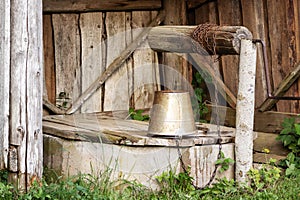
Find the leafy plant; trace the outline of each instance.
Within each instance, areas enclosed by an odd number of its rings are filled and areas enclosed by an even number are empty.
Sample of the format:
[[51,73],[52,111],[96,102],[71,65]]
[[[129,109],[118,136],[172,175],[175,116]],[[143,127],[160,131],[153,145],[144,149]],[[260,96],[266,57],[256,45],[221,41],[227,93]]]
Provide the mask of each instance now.
[[160,176],[156,177],[157,182],[159,186],[162,190],[162,192],[166,192],[170,193],[175,192],[173,193],[183,192],[189,195],[192,195],[195,190],[195,188],[192,183],[193,179],[194,178],[189,175],[189,172],[181,172],[177,174],[176,174],[171,170],[170,170],[166,172],[163,172]]
[[281,170],[280,168],[273,165],[276,161],[271,161],[273,162],[268,165],[263,165],[260,169],[254,168],[250,169],[248,173],[247,174],[250,181],[251,188],[255,191],[261,191],[264,189],[269,188],[274,186],[275,184],[279,179],[281,175]]
[[285,159],[281,160],[280,165],[287,168],[285,172],[286,177],[287,176],[291,176],[300,175],[300,124],[295,123],[295,118],[285,118],[282,124],[283,129],[282,129],[280,133],[277,137],[276,140],[280,140],[286,148],[287,148],[291,151]]
[[129,108],[129,117],[130,115],[131,119],[141,121],[146,121],[150,119],[149,115],[143,115],[144,110],[134,110],[134,108]]
[[217,160],[215,164],[218,166],[220,166],[219,171],[221,173],[222,173],[227,170],[229,169],[230,165],[234,164],[235,161],[233,159],[229,158],[225,158],[224,152],[220,151],[220,155],[221,155],[220,159]]
[[207,187],[201,190],[200,193],[201,196],[208,195],[208,194],[213,195],[225,195],[223,196],[230,194],[236,193],[238,191],[238,187],[236,183],[233,179],[229,180],[225,177],[226,178],[218,179],[217,178],[217,182],[212,185],[212,187]]
[[[192,105],[194,112],[195,118],[197,119],[201,118],[204,114],[208,113],[208,109],[204,102],[205,94],[205,93],[202,87],[203,87],[203,82],[204,80],[199,72],[195,72],[197,73],[194,73],[192,84],[193,86],[196,98],[197,99],[192,99]],[[206,121],[204,120],[199,120],[204,122]]]

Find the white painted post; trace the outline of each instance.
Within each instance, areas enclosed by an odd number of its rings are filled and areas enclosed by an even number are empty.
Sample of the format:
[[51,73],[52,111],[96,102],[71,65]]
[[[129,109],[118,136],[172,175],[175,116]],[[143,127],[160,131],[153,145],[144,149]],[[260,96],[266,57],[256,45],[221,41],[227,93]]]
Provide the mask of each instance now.
[[1,0],[0,5],[0,78],[0,135],[0,169],[7,168],[8,144],[9,132],[9,91],[10,79],[9,81],[10,73],[10,0]]
[[256,47],[251,40],[245,39],[241,39],[240,57],[239,66],[239,81],[237,98],[236,113],[236,129],[235,148],[236,164],[235,177],[237,182],[246,182],[247,178],[247,172],[251,169],[253,162],[253,134],[254,114],[255,92],[255,85],[256,63]]
[[8,159],[9,181],[15,184],[22,189],[27,189],[34,180],[42,178],[43,148],[42,123],[43,68],[43,55],[42,24],[42,1],[30,0],[26,1],[20,0],[10,0],[11,11],[10,18],[11,25],[10,36],[10,96],[10,114],[9,119],[10,123],[9,132],[9,150]]

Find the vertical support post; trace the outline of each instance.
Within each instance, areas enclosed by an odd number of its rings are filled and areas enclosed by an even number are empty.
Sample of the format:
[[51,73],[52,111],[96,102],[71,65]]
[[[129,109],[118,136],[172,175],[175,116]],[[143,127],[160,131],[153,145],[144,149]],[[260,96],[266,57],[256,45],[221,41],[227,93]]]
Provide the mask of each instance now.
[[11,11],[10,38],[10,61],[9,65],[10,69],[10,105],[5,105],[10,107],[9,116],[9,150],[8,159],[9,181],[17,186],[18,188],[27,190],[30,186],[33,180],[40,179],[42,175],[43,146],[42,125],[42,105],[43,83],[43,55],[42,24],[42,1],[30,0],[26,1],[20,0],[10,0]]
[[246,182],[247,178],[247,173],[252,166],[253,160],[253,134],[254,114],[255,92],[256,61],[256,47],[251,40],[241,39],[240,55],[239,66],[239,81],[237,98],[236,113],[236,129],[235,148],[236,164],[235,177],[237,182]]
[[8,145],[9,131],[9,92],[10,82],[9,78],[10,70],[10,0],[2,0],[0,3],[0,78],[0,95],[1,93],[0,100],[0,169],[7,168]]

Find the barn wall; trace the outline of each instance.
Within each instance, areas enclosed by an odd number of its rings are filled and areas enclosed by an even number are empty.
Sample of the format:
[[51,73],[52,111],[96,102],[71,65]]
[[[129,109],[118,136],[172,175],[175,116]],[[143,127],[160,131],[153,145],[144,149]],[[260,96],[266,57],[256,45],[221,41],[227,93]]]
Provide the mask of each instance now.
[[[157,11],[122,11],[120,12],[100,12],[78,13],[56,14],[44,14],[44,31],[45,65],[46,80],[48,99],[53,103],[66,109],[93,83],[130,43],[134,41],[137,36],[157,15]],[[107,110],[126,110],[130,107],[142,108],[149,107],[152,103],[155,91],[160,89],[160,83],[159,72],[157,62],[157,54],[148,47],[147,43],[143,43],[133,54],[105,83],[81,108],[78,112],[95,112]]]
[[[267,52],[269,60],[269,69],[271,73],[270,77],[273,87],[276,88],[285,76],[289,74],[295,66],[300,60],[300,37],[299,33],[300,27],[300,0],[247,0],[217,0],[215,1],[205,1],[208,3],[190,5],[190,24],[211,23],[221,25],[242,25],[246,27],[253,33],[253,37],[261,39],[266,42]],[[237,70],[238,66],[238,56],[222,56],[220,61],[221,69],[225,83],[235,95],[237,94],[238,76]],[[262,54],[259,47],[257,66],[256,95],[256,108],[262,104],[266,97],[266,88],[265,75],[263,71],[263,63]],[[286,101],[280,100],[277,104],[275,110],[285,112],[300,113],[299,101]],[[300,96],[300,79],[290,89],[285,96]]]
[[[140,27],[146,27],[157,14],[157,11],[129,11],[107,12],[99,12],[56,14],[58,13],[44,13],[45,70],[46,76],[46,84],[48,91],[48,97],[51,102],[62,104],[62,100],[67,107],[92,83],[136,36],[138,31],[133,31]],[[270,75],[273,88],[277,87],[281,81],[295,66],[300,60],[300,8],[300,0],[233,0],[197,1],[189,0],[187,4],[187,23],[191,25],[206,23],[225,25],[244,25],[253,33],[254,38],[259,38],[266,42]],[[157,62],[165,63],[165,59],[151,50],[145,43],[142,48],[136,51],[116,73],[112,75],[98,91],[82,106],[80,112],[92,112],[106,110],[127,109],[131,107],[141,108],[150,106],[153,99],[154,91],[160,89],[160,83],[167,86],[166,80],[160,80],[165,72],[158,69]],[[236,96],[238,81],[238,56],[222,56],[219,61],[220,71],[227,86]],[[259,47],[257,62],[256,101],[256,109],[262,104],[267,96],[266,85],[261,48]],[[299,101],[281,101],[276,104],[275,111],[299,113]],[[296,81],[286,95],[291,96],[300,96],[300,81]],[[191,77],[190,68],[185,62],[180,62],[182,66],[178,71],[182,73],[184,77]],[[162,3],[166,7],[167,0]],[[169,23],[175,23],[174,18]],[[180,0],[175,1],[180,4]],[[64,94],[59,97],[59,93]]]

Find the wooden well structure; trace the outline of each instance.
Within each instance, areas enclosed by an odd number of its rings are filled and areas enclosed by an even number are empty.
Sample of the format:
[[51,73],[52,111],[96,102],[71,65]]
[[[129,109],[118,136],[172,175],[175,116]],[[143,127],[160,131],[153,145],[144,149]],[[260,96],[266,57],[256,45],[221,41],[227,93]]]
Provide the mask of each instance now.
[[[130,107],[139,108],[150,108],[156,90],[160,90],[161,86],[167,86],[171,89],[186,89],[182,76],[188,83],[192,80],[193,63],[205,63],[202,58],[188,51],[194,48],[185,45],[193,45],[186,41],[178,47],[169,42],[164,48],[157,42],[168,41],[168,37],[180,37],[179,42],[189,38],[189,34],[196,28],[197,24],[212,23],[234,27],[247,27],[255,38],[261,39],[266,42],[269,69],[271,73],[271,82],[275,95],[297,96],[299,90],[297,81],[300,43],[299,28],[299,0],[285,1],[226,0],[218,1],[151,0],[133,1],[123,0],[87,1],[83,0],[69,1],[43,0],[43,4],[32,0],[27,2],[5,0],[0,3],[1,17],[0,33],[4,36],[0,40],[1,73],[0,90],[4,95],[0,98],[1,114],[1,131],[0,146],[2,150],[0,166],[9,170],[11,180],[18,183],[25,188],[34,180],[41,177],[43,163],[42,138],[42,103],[44,103],[44,114],[74,114],[83,116],[87,113],[96,113],[112,110],[126,110]],[[284,117],[293,116],[299,111],[299,100],[287,101],[270,101],[267,97],[266,83],[263,65],[263,55],[260,47],[257,55],[256,82],[255,97],[255,118],[248,117],[250,127],[247,139],[241,139],[249,142],[248,154],[252,158],[252,137],[251,132],[253,120],[255,131],[275,132],[280,130],[280,123]],[[218,108],[226,111],[224,117],[226,126],[234,126],[240,123],[234,119],[241,119],[246,116],[235,116],[237,110],[246,107],[237,105],[238,93],[238,70],[240,55],[223,55],[218,63],[222,77],[218,77],[208,66],[201,66],[215,79],[218,86],[224,89],[223,95],[227,100],[227,107]],[[73,141],[85,141],[74,129],[64,132]],[[59,128],[50,130],[49,122],[57,118],[44,117],[44,131],[60,133]],[[168,66],[178,72],[174,74],[159,69],[158,64]],[[229,54],[240,54],[240,47],[233,45]],[[267,104],[265,112],[257,111],[264,103]],[[87,136],[93,138],[88,131],[81,130]],[[212,111],[216,105],[207,105]],[[111,133],[115,138],[121,137]],[[240,45],[241,37],[236,44]],[[237,138],[236,145],[241,143]],[[284,8],[278,11],[278,7]],[[169,53],[165,51],[178,52]]]

